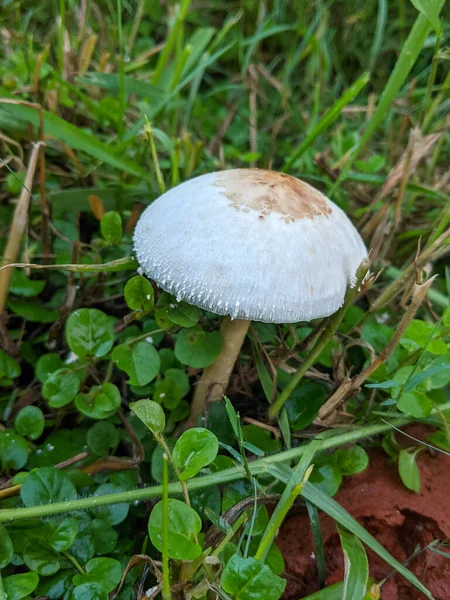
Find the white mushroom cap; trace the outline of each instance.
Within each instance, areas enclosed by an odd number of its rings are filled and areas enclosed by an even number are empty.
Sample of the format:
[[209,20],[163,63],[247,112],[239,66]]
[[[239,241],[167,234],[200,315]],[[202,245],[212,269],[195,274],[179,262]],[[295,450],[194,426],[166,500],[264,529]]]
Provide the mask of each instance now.
[[288,175],[260,169],[236,169],[202,175],[180,185],[163,194],[144,211],[136,227],[134,238],[136,256],[144,272],[163,289],[175,295],[178,301],[182,300],[215,313],[241,319],[278,323],[306,321],[332,314],[342,305],[347,287],[355,284],[356,269],[367,254],[363,241],[343,211],[313,187]]

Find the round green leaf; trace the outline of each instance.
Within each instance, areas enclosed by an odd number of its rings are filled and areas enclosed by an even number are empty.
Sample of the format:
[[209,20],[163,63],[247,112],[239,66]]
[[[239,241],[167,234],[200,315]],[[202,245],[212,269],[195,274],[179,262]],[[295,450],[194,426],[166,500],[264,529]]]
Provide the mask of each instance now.
[[130,309],[147,313],[152,310],[154,303],[154,291],[152,286],[148,280],[142,276],[138,275],[129,280],[125,285],[124,292],[125,301]]
[[87,444],[90,451],[99,456],[107,456],[110,450],[118,445],[120,437],[119,433],[115,426],[110,421],[99,421],[90,428],[87,434]]
[[0,541],[1,539],[0,548],[0,569],[4,568],[10,563],[13,556],[14,552],[13,544],[9,535],[5,527],[0,524]]
[[160,358],[154,346],[146,341],[143,341],[131,346],[124,344],[115,347],[112,354],[112,358],[118,368],[126,372],[129,377],[129,385],[140,386],[145,385],[154,379],[158,374],[160,367]]
[[17,295],[28,297],[32,297],[37,295],[41,293],[45,286],[46,282],[42,280],[33,280],[28,278],[25,274],[23,270],[19,269],[13,271],[12,280],[9,289],[9,291]]
[[347,476],[361,472],[367,468],[369,464],[369,457],[366,451],[361,446],[355,445],[348,448],[341,448],[333,455],[340,469],[342,474]]
[[57,320],[60,314],[58,310],[52,309],[36,302],[37,301],[18,299],[8,299],[8,307],[15,313],[21,317],[31,322],[44,323],[52,323]]
[[79,526],[77,519],[72,517],[68,517],[56,523],[51,523],[52,532],[48,540],[48,542],[54,551],[59,552],[67,551],[71,547],[75,540],[78,532]]
[[166,378],[157,382],[154,387],[153,398],[154,401],[164,405],[164,407],[170,410],[175,408],[180,402],[182,395],[181,390],[177,383],[174,379]]
[[17,377],[21,374],[21,368],[19,364],[5,352],[0,349],[0,378],[5,377],[9,379],[13,379]]
[[164,377],[167,379],[173,379],[177,384],[181,391],[182,398],[186,396],[190,390],[190,386],[189,379],[184,370],[173,368],[168,368],[164,373]]
[[70,348],[75,354],[81,358],[91,356],[99,358],[107,354],[113,346],[114,340],[114,327],[111,318],[101,311],[97,309],[90,309],[84,308],[78,310],[71,314],[67,322],[66,331],[67,342]]
[[31,594],[36,588],[39,582],[39,576],[35,573],[28,572],[9,576],[4,579],[3,583],[8,600],[20,600]]
[[[179,560],[192,560],[198,557],[201,553],[201,547],[193,540],[200,531],[202,526],[202,522],[200,517],[195,510],[188,506],[182,501],[174,499],[169,499],[168,516],[168,552],[170,557]],[[162,529],[163,509],[161,500],[155,506],[151,512],[148,527],[150,538],[154,546],[161,552],[163,548]]]
[[254,600],[257,598],[264,598],[264,600],[278,600],[282,594],[286,585],[286,581],[272,572],[268,566],[253,558],[244,558],[235,553],[227,563],[222,573],[221,580],[221,584],[224,591],[236,600]]
[[35,368],[35,374],[38,380],[43,384],[47,380],[52,373],[58,370],[63,367],[63,363],[61,358],[58,354],[54,353],[49,353],[40,357],[38,361]]
[[45,576],[54,575],[60,568],[59,555],[47,544],[42,540],[32,539],[25,545],[22,556],[25,563],[29,568],[31,570]]
[[121,579],[122,575],[122,567],[119,561],[111,558],[102,558],[92,558],[85,566],[85,574],[78,574],[74,576],[72,580],[75,586],[80,586],[84,584],[94,583],[100,585],[104,592],[109,593],[117,586]]
[[[116,525],[124,521],[128,514],[129,510],[129,505],[126,503],[117,503],[119,504],[99,506],[92,509],[92,514],[97,518],[105,520],[111,525]],[[124,491],[122,487],[110,483],[106,483],[99,486],[94,493],[94,496],[98,496],[116,493]]]
[[14,425],[17,432],[28,437],[33,440],[38,439],[43,433],[45,421],[43,412],[39,407],[29,405],[20,410],[15,419]]
[[20,495],[25,506],[32,506],[74,500],[77,496],[76,489],[66,474],[59,470],[53,467],[43,467],[33,470],[27,477],[23,483],[20,490]]
[[182,434],[176,443],[173,453],[173,458],[176,465],[180,472],[180,479],[185,480],[193,477],[199,473],[201,469],[211,463],[216,457],[218,450],[218,438],[210,431],[203,428],[192,428]]
[[130,403],[130,408],[135,414],[148,428],[153,434],[159,434],[163,432],[165,428],[165,415],[163,410],[159,404],[146,398],[145,400],[140,400],[136,402]]
[[291,427],[296,431],[302,430],[311,424],[318,414],[319,410],[327,396],[327,392],[324,386],[315,382],[302,382],[294,391],[287,401],[285,406]]
[[108,522],[103,519],[95,519],[92,524],[93,528],[95,548],[95,553],[99,555],[112,553],[116,547],[117,544],[118,534]]
[[431,399],[423,393],[412,391],[402,393],[400,398],[397,403],[397,408],[404,413],[419,419],[427,417],[430,413],[433,407]]
[[420,473],[416,460],[417,452],[418,451],[412,452],[405,449],[400,451],[398,465],[399,474],[404,485],[409,489],[417,493],[420,493],[421,484]]
[[170,294],[164,294],[159,304],[158,302],[158,313],[159,319],[167,319],[171,322],[186,328],[194,327],[199,321],[201,314],[200,308],[189,304],[183,301],[179,302]]
[[203,368],[209,366],[216,360],[220,353],[223,341],[222,336],[219,332],[205,332],[200,326],[196,326],[179,332],[175,345],[175,356],[182,363],[195,368]]
[[114,384],[108,382],[97,386],[92,386],[88,393],[76,395],[75,404],[78,410],[87,416],[93,419],[105,419],[111,416],[120,408],[121,402],[121,398],[119,390]]
[[15,431],[4,429],[6,430],[0,430],[0,458],[2,469],[3,470],[9,471],[10,469],[17,470],[21,469],[27,462],[28,458],[28,444],[25,438],[21,435],[14,432]]
[[100,227],[101,233],[103,237],[110,245],[117,244],[121,241],[122,235],[122,220],[120,214],[114,211],[110,211],[105,214],[102,219],[100,223]]
[[71,600],[108,600],[108,593],[104,591],[103,587],[99,584],[94,582],[86,583],[77,586],[72,590]]
[[342,481],[342,475],[338,466],[332,463],[326,463],[319,465],[315,465],[310,477],[309,481],[317,486],[322,491],[332,496],[337,492]]
[[50,407],[55,408],[60,408],[71,402],[76,396],[80,388],[80,379],[79,374],[69,370],[66,368],[62,368],[52,373],[45,382],[42,388],[42,396],[47,400]]

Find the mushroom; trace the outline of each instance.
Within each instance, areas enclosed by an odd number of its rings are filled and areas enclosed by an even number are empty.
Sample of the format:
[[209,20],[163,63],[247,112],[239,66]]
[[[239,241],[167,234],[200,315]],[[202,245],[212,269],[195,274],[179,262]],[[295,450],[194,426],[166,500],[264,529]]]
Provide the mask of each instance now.
[[205,404],[222,398],[251,321],[270,323],[285,323],[308,321],[333,314],[342,305],[347,288],[355,285],[357,269],[367,252],[362,239],[344,212],[315,188],[287,174],[257,169],[234,169],[205,174],[181,184],[162,195],[145,210],[137,224],[134,236],[135,253],[143,271],[163,289],[181,300],[225,317],[220,328],[223,338],[223,347],[217,360],[205,370],[195,389],[190,416],[185,426],[196,426]]

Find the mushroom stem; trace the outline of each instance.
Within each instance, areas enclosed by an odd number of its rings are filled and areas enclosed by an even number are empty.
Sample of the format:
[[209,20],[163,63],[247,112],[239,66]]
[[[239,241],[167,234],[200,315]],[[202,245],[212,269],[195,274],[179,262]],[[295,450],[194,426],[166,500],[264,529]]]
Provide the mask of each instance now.
[[250,324],[249,320],[233,320],[227,315],[223,320],[220,327],[220,331],[223,337],[223,344],[222,349],[218,357],[214,363],[204,369],[202,376],[195,389],[192,402],[190,415],[187,420],[183,425],[183,430],[197,426],[199,416],[202,414],[206,402],[213,402],[221,399],[226,390],[234,367]]

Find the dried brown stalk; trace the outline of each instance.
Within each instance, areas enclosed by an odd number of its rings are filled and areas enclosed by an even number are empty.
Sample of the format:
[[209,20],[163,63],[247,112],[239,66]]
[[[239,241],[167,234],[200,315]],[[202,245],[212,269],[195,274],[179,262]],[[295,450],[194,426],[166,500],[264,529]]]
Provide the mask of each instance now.
[[[28,221],[28,213],[33,182],[39,155],[43,146],[43,142],[34,143],[31,153],[24,185],[15,209],[7,243],[4,254],[2,264],[4,266],[15,262],[18,255],[23,235],[26,229]],[[0,272],[0,315],[4,311],[13,269],[6,269]]]
[[347,399],[358,391],[370,375],[383,363],[388,359],[397,345],[420,306],[425,299],[435,277],[433,277],[422,284],[415,284],[411,301],[408,307],[389,342],[382,351],[363,371],[353,378],[347,378],[335,391],[322,407],[319,412],[319,420],[320,424],[328,425],[334,421],[333,417],[333,413],[340,408]]

